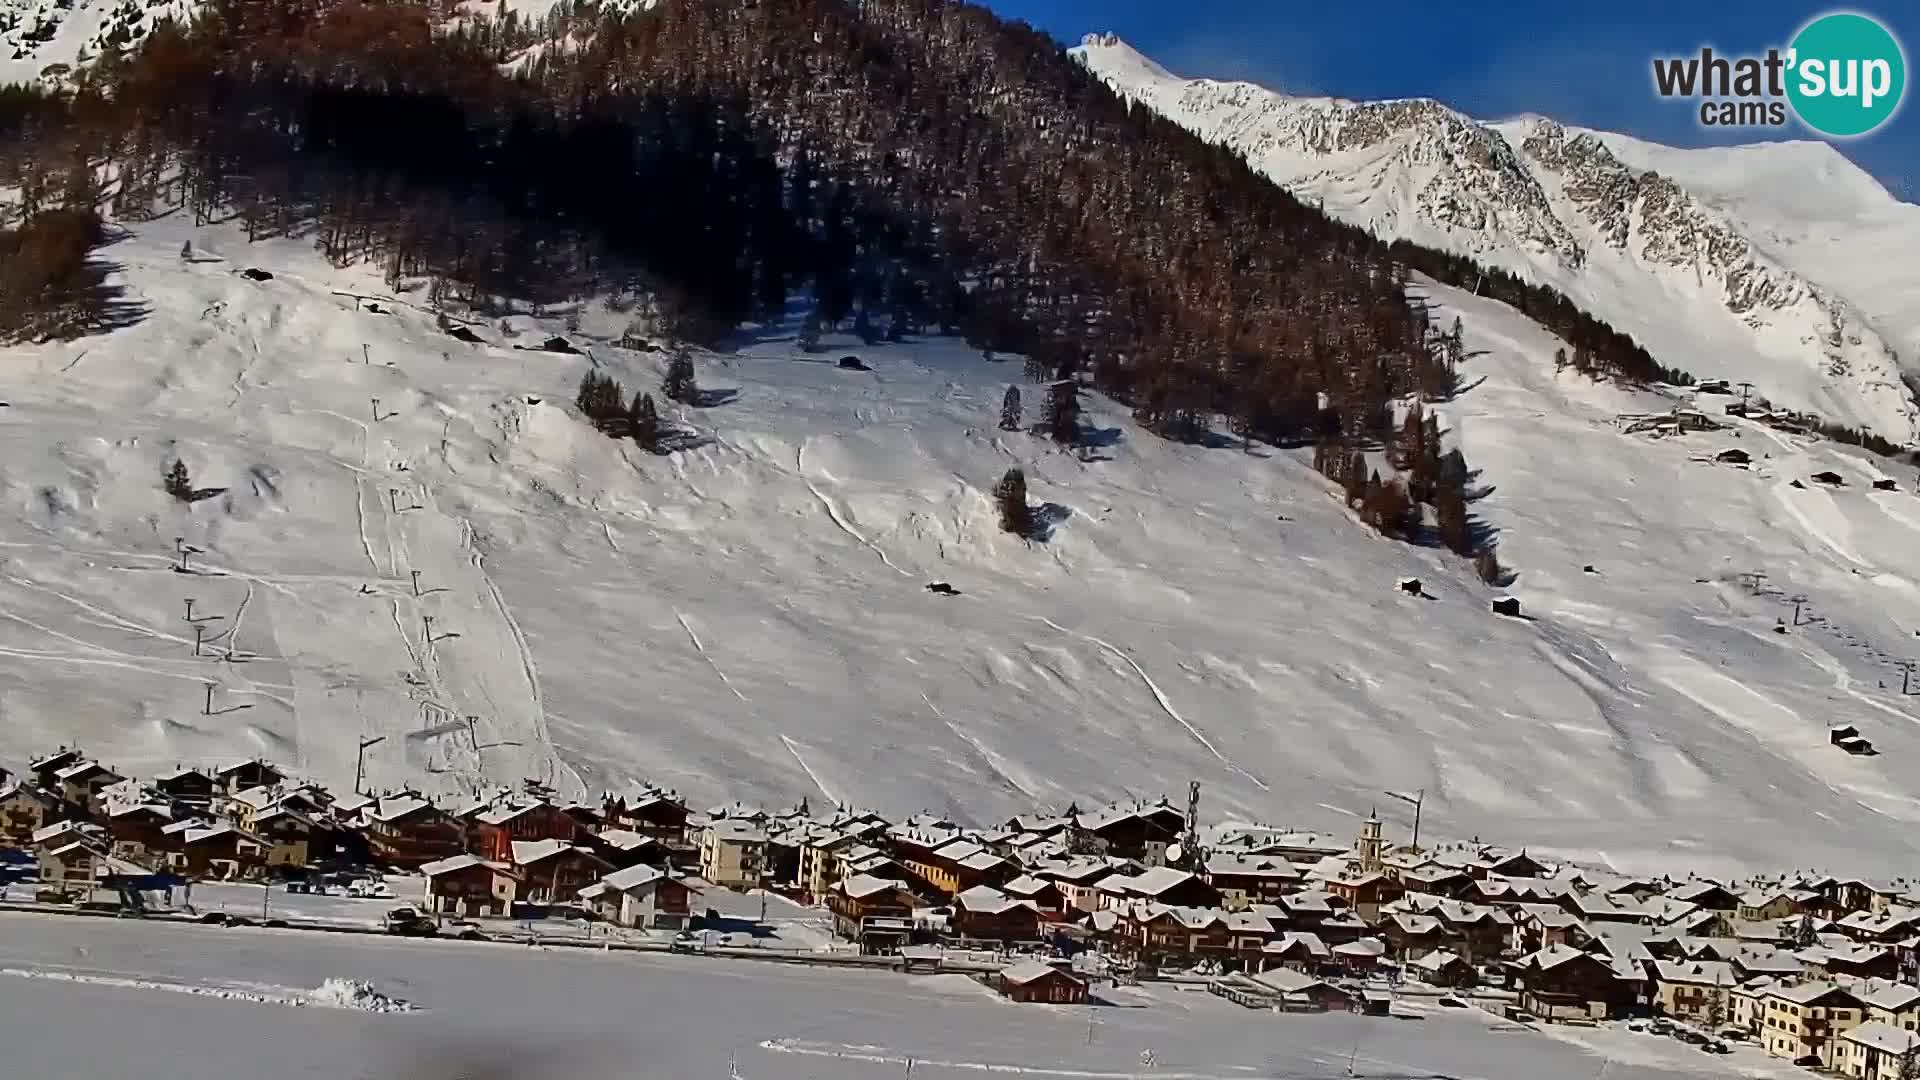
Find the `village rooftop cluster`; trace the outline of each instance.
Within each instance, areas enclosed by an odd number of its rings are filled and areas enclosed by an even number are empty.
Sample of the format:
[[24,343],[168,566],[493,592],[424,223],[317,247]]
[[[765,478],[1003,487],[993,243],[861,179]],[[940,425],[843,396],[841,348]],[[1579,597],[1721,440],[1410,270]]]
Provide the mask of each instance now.
[[872,811],[727,805],[696,813],[676,793],[644,785],[591,804],[560,801],[539,783],[450,806],[414,791],[338,796],[260,759],[136,780],[65,747],[15,775],[0,767],[0,863],[38,870],[37,902],[144,909],[147,896],[206,881],[279,880],[291,887],[377,871],[418,874],[421,909],[437,919],[536,918],[564,911],[626,929],[683,931],[709,890],[762,891],[827,910],[842,951],[914,960],[947,945],[994,947],[1004,961],[987,981],[1013,1000],[1081,1004],[1098,978],[1123,982],[1175,973],[1208,977],[1212,992],[1253,1008],[1292,1011],[1374,1008],[1373,986],[1502,1002],[1511,1017],[1577,1024],[1652,1015],[1719,1039],[1749,1039],[1771,1055],[1860,1080],[1905,1080],[1920,1057],[1920,881],[1800,876],[1732,882],[1617,876],[1484,844],[1389,845],[1377,814],[1353,838],[1233,823],[1200,832],[1197,784],[1184,811],[1164,799],[1018,816],[993,829],[969,829],[927,813],[894,822]]

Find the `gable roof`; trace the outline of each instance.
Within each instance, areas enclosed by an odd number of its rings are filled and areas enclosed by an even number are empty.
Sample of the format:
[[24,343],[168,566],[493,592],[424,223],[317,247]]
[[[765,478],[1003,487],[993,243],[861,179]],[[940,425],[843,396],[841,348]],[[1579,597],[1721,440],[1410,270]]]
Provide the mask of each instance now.
[[430,878],[441,876],[478,866],[488,867],[499,873],[517,877],[506,864],[491,862],[470,854],[461,854],[420,866],[419,871],[423,876]]
[[1016,985],[1024,985],[1049,977],[1063,977],[1077,984],[1084,983],[1080,977],[1069,971],[1035,960],[1031,960],[1015,964],[1001,970],[1000,977],[1007,982]]
[[602,860],[589,849],[564,840],[545,839],[530,841],[511,841],[512,861],[514,865],[523,867],[532,865],[571,851],[604,864]]
[[904,892],[911,892],[905,884],[898,880],[879,878],[863,874],[855,874],[844,879],[834,886],[835,890],[853,899],[862,899],[890,890],[898,890]]
[[645,865],[639,865],[607,874],[600,880],[608,889],[624,892],[633,892],[655,887],[660,883],[671,879],[666,872],[658,868]]
[[1898,1028],[1881,1021],[1871,1021],[1859,1025],[1841,1034],[1838,1039],[1895,1055],[1901,1055],[1912,1049],[1920,1038],[1914,1031]]
[[1253,976],[1253,981],[1284,995],[1295,995],[1322,988],[1339,991],[1323,980],[1286,968],[1275,968]]

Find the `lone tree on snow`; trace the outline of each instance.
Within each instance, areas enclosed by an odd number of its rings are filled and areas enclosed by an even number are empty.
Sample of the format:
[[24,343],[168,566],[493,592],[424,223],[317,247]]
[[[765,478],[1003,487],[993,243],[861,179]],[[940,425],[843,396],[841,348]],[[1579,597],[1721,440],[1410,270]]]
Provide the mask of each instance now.
[[1023,471],[1018,466],[1009,469],[995,487],[993,494],[999,508],[1002,528],[1006,531],[1023,538],[1031,537],[1033,524],[1030,510],[1027,504],[1027,488]]
[[1077,382],[1072,379],[1065,379],[1053,383],[1049,386],[1043,421],[1043,425],[1051,437],[1061,444],[1070,445],[1078,441],[1080,408]]
[[163,486],[166,493],[183,502],[191,502],[194,490],[188,469],[182,460],[176,458],[164,474]]
[[642,393],[635,398],[630,415],[630,431],[635,442],[643,449],[652,453],[659,453],[661,449],[661,426],[654,401],[650,394]]
[[683,345],[676,349],[670,360],[663,384],[663,392],[667,398],[676,402],[690,405],[696,402],[698,395],[693,362],[690,351]]
[[1018,387],[1009,385],[1004,398],[999,428],[1006,431],[1018,431],[1022,424],[1022,403]]

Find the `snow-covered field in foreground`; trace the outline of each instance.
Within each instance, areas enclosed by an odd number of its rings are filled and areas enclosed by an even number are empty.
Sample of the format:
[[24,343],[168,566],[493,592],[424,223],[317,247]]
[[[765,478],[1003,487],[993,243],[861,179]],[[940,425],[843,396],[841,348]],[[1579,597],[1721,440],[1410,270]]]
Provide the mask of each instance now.
[[[659,459],[590,431],[570,405],[588,357],[516,350],[489,324],[486,347],[456,342],[410,306],[372,315],[333,290],[385,293],[373,271],[334,272],[301,241],[259,244],[167,219],[108,249],[144,319],[111,335],[0,354],[0,761],[78,739],[113,765],[147,775],[180,763],[259,753],[346,789],[359,736],[387,735],[367,756],[371,782],[452,788],[542,775],[574,794],[648,777],[703,800],[828,798],[901,814],[925,807],[981,823],[1039,804],[1173,791],[1203,779],[1206,813],[1346,829],[1389,789],[1427,789],[1427,836],[1499,838],[1655,870],[1809,862],[1879,873],[1916,853],[1915,713],[1891,664],[1912,645],[1920,508],[1912,492],[1869,493],[1870,459],[1749,428],[1658,443],[1615,431],[1613,414],[1668,404],[1551,373],[1552,340],[1504,308],[1427,285],[1442,324],[1465,317],[1470,389],[1445,411],[1489,495],[1475,506],[1500,535],[1531,621],[1490,616],[1487,589],[1454,556],[1372,537],[1294,451],[1201,449],[1147,437],[1110,404],[1094,401],[1092,461],[994,426],[1018,362],[990,364],[951,340],[863,350],[873,372],[837,370],[842,345],[804,359],[779,335],[698,363],[717,404],[683,413],[702,445]],[[1015,463],[1061,518],[1049,543],[1027,544],[999,532],[987,491]],[[592,307],[576,340],[631,389],[657,387],[661,358],[605,347],[624,319]],[[214,495],[186,509],[160,492],[160,472],[177,453]],[[1751,570],[1824,621],[1770,633],[1788,607],[1737,584]],[[1827,745],[1827,721],[1856,722],[1885,754],[1856,760]],[[191,596],[221,654],[196,660],[183,604]],[[1694,460],[1729,445],[1755,454],[1751,472]],[[170,571],[176,536],[202,549],[191,576]],[[562,327],[520,317],[513,343],[535,344]],[[1825,468],[1848,478],[1841,491],[1788,483]],[[1400,575],[1422,577],[1434,600],[1397,593]]]
[[[731,1059],[745,1080],[860,1080],[901,1077],[911,1057],[914,1077],[1024,1076],[1040,1080],[1232,1080],[1236,1078],[1346,1076],[1414,1078],[1457,1076],[1510,1080],[1596,1076],[1604,1059],[1563,1041],[1498,1025],[1485,1014],[1433,1009],[1418,1019],[1369,1019],[1351,1015],[1283,1016],[1249,1011],[1208,995],[1165,987],[1122,992],[1093,1009],[1009,1005],[966,978],[797,969],[765,964],[451,943],[413,942],[0,914],[0,968],[106,974],[131,985],[0,977],[0,1070],[11,1080],[76,1080],[122,1076],[153,1080],[247,1080],[304,1077],[425,1080],[496,1076],[520,1080],[726,1076]],[[154,991],[138,983],[298,987],[332,978],[364,982],[416,1011],[385,1014],[342,1008],[288,1008],[279,1002]],[[1615,1080],[1729,1072],[1728,1063],[1667,1040],[1634,1037],[1635,1064],[1621,1050],[1605,1073]]]

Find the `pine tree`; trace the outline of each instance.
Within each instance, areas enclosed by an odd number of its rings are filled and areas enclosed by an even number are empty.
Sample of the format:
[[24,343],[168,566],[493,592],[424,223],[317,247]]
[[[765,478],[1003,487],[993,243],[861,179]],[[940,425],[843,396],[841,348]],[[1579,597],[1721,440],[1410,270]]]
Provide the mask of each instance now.
[[576,405],[587,418],[602,430],[607,430],[626,418],[626,411],[624,390],[618,381],[590,370],[583,375],[576,396]]
[[1077,382],[1071,378],[1053,382],[1049,387],[1045,407],[1044,426],[1050,436],[1058,443],[1070,445],[1078,441],[1080,410]]
[[188,469],[183,460],[175,459],[164,475],[163,486],[167,494],[183,502],[191,502],[194,490]]
[[690,351],[682,345],[672,354],[663,384],[663,392],[668,399],[683,404],[691,405],[696,403],[698,395],[693,362]]
[[1000,429],[1007,431],[1018,431],[1023,423],[1021,397],[1017,387],[1010,384],[1003,399]]
[[642,393],[636,396],[630,411],[630,433],[637,444],[643,449],[652,453],[661,453],[661,425],[654,402],[650,394]]
[[798,334],[798,343],[804,352],[811,353],[818,351],[822,334],[822,317],[819,309],[816,307],[808,313]]
[[1505,570],[1500,564],[1494,549],[1488,546],[1475,556],[1474,564],[1477,574],[1483,582],[1492,585],[1500,585],[1505,577]]
[[998,505],[1002,527],[1005,531],[1024,538],[1031,537],[1033,529],[1031,512],[1027,504],[1027,488],[1023,471],[1016,466],[1006,472],[994,489],[993,495]]

